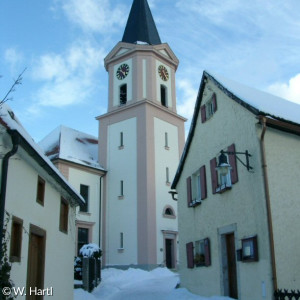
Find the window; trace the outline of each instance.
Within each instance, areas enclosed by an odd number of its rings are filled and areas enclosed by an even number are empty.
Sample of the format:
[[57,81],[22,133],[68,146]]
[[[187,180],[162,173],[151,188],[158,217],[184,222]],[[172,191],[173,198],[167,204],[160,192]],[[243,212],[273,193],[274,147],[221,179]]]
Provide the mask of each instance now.
[[167,90],[166,86],[162,85],[161,84],[160,90],[161,88],[161,104],[166,107],[168,107],[167,102]]
[[38,175],[37,190],[37,194],[36,201],[43,206],[44,206],[45,187],[45,180],[43,179],[39,176]]
[[203,166],[191,176],[187,178],[187,198],[188,206],[195,206],[199,204],[201,204],[201,200],[207,198],[207,193],[206,174],[206,170],[205,166]]
[[204,123],[213,116],[213,115],[217,110],[217,104],[216,95],[214,92],[212,96],[206,103],[207,104],[202,105],[200,109],[201,113],[201,119],[202,123]]
[[125,105],[127,102],[127,84],[124,84],[120,86],[120,105]]
[[68,232],[68,217],[69,207],[67,201],[62,197],[61,196],[60,213],[60,217],[59,230],[67,234]]
[[124,147],[124,136],[123,132],[120,132],[120,142],[119,149],[123,149]]
[[166,184],[169,185],[170,183],[170,181],[169,178],[170,180],[169,175],[169,169],[170,168],[166,167]]
[[169,133],[165,132],[165,149],[168,150],[169,150],[169,143],[168,138],[168,134]]
[[166,206],[163,211],[163,217],[167,218],[174,219],[176,218],[173,208],[170,206]]
[[80,185],[80,194],[84,199],[85,200],[85,204],[80,206],[80,212],[88,212],[89,198],[89,186],[81,184]]
[[197,266],[195,267],[205,266],[209,266],[211,265],[210,252],[210,243],[208,238],[205,239],[196,241],[195,244],[195,251],[194,260],[194,264]]
[[84,228],[78,227],[78,233],[77,244],[78,254],[79,256],[79,252],[82,246],[89,243],[89,230],[88,228]]
[[23,225],[23,220],[13,216],[12,221],[11,235],[10,246],[10,262],[20,262],[21,260],[22,237]]
[[124,249],[124,235],[122,231],[120,234],[120,248],[118,249]]
[[123,199],[124,197],[124,182],[122,179],[120,182],[120,192],[119,199]]

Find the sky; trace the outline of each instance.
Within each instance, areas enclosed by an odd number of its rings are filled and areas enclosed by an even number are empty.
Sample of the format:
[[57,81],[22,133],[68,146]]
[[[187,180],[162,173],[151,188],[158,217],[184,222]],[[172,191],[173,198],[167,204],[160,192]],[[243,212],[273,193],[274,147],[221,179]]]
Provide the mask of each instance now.
[[[57,127],[63,125],[97,136],[98,132],[98,121],[94,118],[107,112],[108,94],[108,74],[104,68],[103,59],[122,38],[131,6],[133,0],[0,0],[0,98],[2,99],[20,73],[26,68],[21,85],[17,86],[8,103],[36,143]],[[188,119],[187,129],[191,120],[203,70],[210,71],[255,88],[268,92],[295,102],[300,103],[300,0],[148,0],[161,40],[168,43],[180,61],[176,76],[177,112]]]

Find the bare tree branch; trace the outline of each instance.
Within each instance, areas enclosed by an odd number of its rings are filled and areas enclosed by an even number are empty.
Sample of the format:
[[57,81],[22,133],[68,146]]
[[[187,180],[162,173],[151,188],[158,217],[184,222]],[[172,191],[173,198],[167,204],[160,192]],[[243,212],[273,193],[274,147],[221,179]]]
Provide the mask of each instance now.
[[13,93],[16,89],[17,84],[18,85],[21,85],[22,83],[22,81],[23,77],[22,77],[27,68],[25,68],[19,75],[17,79],[13,81],[15,82],[13,84],[5,96],[0,102],[0,106],[4,103],[10,100],[12,100],[12,97],[9,98],[9,95]]

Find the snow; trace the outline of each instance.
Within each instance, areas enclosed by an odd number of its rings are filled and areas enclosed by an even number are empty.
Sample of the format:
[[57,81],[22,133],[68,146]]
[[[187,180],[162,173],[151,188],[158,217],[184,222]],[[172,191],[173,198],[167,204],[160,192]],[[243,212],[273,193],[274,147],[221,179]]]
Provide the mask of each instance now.
[[5,103],[3,103],[0,108],[0,124],[2,124],[5,128],[13,130],[16,130],[27,142],[37,153],[44,161],[60,178],[72,191],[84,204],[86,202],[85,201],[80,194],[76,191],[59,171],[52,163],[49,159],[44,153],[43,149],[36,143],[25,129],[14,113],[9,106]]
[[98,160],[98,139],[93,136],[76,130],[65,126],[59,126],[46,136],[39,144],[44,150],[47,156],[51,159],[58,158],[66,160],[83,165],[103,170],[103,168],[99,165]]
[[102,270],[102,280],[100,284],[91,294],[80,289],[74,290],[74,300],[94,300],[98,299],[113,300],[164,300],[230,300],[230,298],[217,296],[209,297],[204,297],[190,293],[187,289],[181,288],[175,289],[175,288],[179,281],[179,275],[166,268],[158,268],[151,271],[146,271],[139,269],[135,269],[131,268],[126,271],[112,268]]
[[80,254],[84,257],[92,257],[95,252],[96,252],[96,253],[101,251],[101,250],[98,245],[91,243],[90,244],[86,244],[82,246],[80,250]]
[[300,124],[300,105],[294,102],[289,101],[285,99],[258,90],[244,85],[211,72],[205,72],[216,80],[229,91],[236,96],[253,107],[257,109],[261,112],[274,118],[285,119],[283,120],[289,121]]

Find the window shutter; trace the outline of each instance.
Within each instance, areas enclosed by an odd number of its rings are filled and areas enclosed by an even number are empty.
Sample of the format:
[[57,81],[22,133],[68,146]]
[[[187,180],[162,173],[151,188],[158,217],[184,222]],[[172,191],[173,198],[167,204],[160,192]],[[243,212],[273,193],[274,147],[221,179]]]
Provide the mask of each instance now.
[[201,107],[201,119],[202,123],[206,122],[206,106],[204,105],[202,106]]
[[189,208],[191,201],[192,203],[192,185],[191,176],[190,176],[186,179],[187,183],[187,204]]
[[[238,182],[238,176],[237,167],[236,156],[234,155],[228,155],[229,160],[229,164],[230,164],[232,168],[231,171],[231,180],[232,184],[236,184],[234,183]],[[228,152],[235,152],[235,144],[233,144],[228,147]]]
[[216,95],[214,92],[212,100],[213,102],[213,107],[215,113],[217,110],[217,102]]
[[216,190],[218,186],[218,174],[216,169],[217,165],[217,161],[216,158],[212,158],[214,159],[210,160],[211,177],[212,185],[212,193],[215,194],[216,192]]
[[207,198],[207,189],[206,176],[206,172],[205,165],[200,168],[200,170],[201,190],[201,199],[203,199]]
[[210,248],[210,242],[209,238],[207,238],[204,240],[204,244],[205,258],[205,266],[210,266],[211,264]]
[[187,267],[190,268],[194,268],[194,258],[193,247],[194,249],[193,244],[193,242],[190,242],[186,244],[187,261]]

